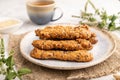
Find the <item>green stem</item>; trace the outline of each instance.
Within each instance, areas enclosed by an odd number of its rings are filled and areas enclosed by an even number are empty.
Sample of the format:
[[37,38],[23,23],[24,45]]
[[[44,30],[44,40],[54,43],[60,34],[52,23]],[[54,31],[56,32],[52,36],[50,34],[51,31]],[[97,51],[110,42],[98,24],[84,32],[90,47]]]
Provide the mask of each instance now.
[[89,4],[91,4],[91,5],[95,11],[97,10],[95,6],[91,1],[92,0],[88,0]]
[[4,46],[4,40],[2,38],[0,42],[0,46],[1,50],[0,48],[0,54],[4,54],[5,51]]
[[72,17],[78,18],[82,18],[80,16],[72,15]]
[[87,0],[87,1],[84,8],[85,14],[87,12],[87,8],[89,1]]

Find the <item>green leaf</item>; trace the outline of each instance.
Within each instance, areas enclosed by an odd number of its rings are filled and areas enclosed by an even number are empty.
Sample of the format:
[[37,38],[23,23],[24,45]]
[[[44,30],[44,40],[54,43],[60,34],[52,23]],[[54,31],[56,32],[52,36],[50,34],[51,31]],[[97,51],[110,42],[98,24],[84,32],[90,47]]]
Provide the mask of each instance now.
[[98,8],[95,12],[95,14],[100,15],[99,9]]
[[110,31],[114,31],[116,29],[114,28],[116,27],[112,26],[108,28]]
[[114,27],[113,29],[113,27],[109,30],[111,31],[120,30],[120,27]]
[[15,79],[16,75],[17,76],[15,72],[13,71],[14,72],[10,71],[6,76],[5,80],[11,80]]
[[110,15],[112,16],[109,16],[109,20],[112,22],[114,22],[118,17],[114,15]]
[[108,26],[108,30],[112,31],[115,30],[116,27],[115,22],[113,22],[111,21]]
[[5,51],[4,46],[4,40],[2,38],[0,41],[0,54],[4,54]]
[[89,21],[92,22],[96,21],[96,19],[92,17],[91,18],[90,16]]
[[10,56],[14,54],[14,51],[12,49],[9,53]]
[[31,73],[31,70],[27,68],[23,68],[19,70],[18,71],[18,75],[21,76],[26,74]]
[[106,27],[106,21],[103,21],[99,23],[98,26],[100,28],[102,28]]
[[120,30],[120,26],[116,28],[114,29],[116,30]]
[[110,23],[108,27],[108,30],[112,31],[115,30],[115,23]]
[[104,24],[103,23],[99,23],[98,26],[99,28],[103,28],[104,26]]
[[14,57],[10,56],[6,59],[6,64],[9,68],[13,68],[14,64],[13,58]]
[[106,12],[107,11],[102,11],[100,16],[102,20],[104,20],[106,22],[108,18],[108,16]]

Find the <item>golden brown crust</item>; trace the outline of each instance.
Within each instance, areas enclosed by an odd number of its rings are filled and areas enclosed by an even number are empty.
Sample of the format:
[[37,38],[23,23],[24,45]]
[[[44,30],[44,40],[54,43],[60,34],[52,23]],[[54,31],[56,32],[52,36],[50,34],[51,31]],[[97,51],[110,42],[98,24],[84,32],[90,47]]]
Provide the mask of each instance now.
[[67,50],[71,51],[76,50],[89,50],[93,48],[92,44],[88,41],[84,39],[79,39],[75,40],[57,40],[59,41],[51,40],[34,40],[32,44],[33,46],[43,50]]
[[88,39],[91,44],[95,44],[99,41],[95,38],[97,37],[92,37]]
[[37,29],[35,32],[37,37],[38,36],[39,36],[41,40],[42,39],[79,39],[77,38],[85,39],[89,39],[92,35],[92,34],[87,25],[82,25],[80,26],[75,27],[67,26],[58,26],[50,27],[50,26],[45,28],[41,30],[42,29]]
[[88,40],[92,43],[90,44],[95,44],[99,41],[96,39],[96,34],[94,33],[93,32],[91,36]]
[[46,27],[43,29],[37,29],[35,32],[37,37],[38,35],[40,39],[41,40],[34,40],[32,44],[34,47],[35,48],[31,51],[30,56],[34,58],[41,59],[54,59],[68,61],[86,62],[93,60],[93,55],[86,50],[89,50],[93,48],[93,47],[92,43],[93,44],[97,43],[96,34],[90,31],[88,26],[87,25],[83,25],[75,27],[69,26],[62,26],[59,25],[55,26],[50,26]]
[[40,50],[36,48],[34,48],[31,52],[31,54],[30,52],[31,57],[39,59],[55,59],[59,60],[72,61],[83,62],[87,62],[93,60],[93,55],[85,50],[71,51],[61,51],[55,50],[57,51],[53,50],[48,51],[42,50]]

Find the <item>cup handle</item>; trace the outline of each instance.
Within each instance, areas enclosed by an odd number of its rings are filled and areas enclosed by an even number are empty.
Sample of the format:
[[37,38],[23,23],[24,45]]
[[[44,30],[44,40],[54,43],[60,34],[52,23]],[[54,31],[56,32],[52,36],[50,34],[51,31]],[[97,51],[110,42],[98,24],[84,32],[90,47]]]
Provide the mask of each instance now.
[[56,19],[52,19],[51,21],[55,21],[60,19],[63,15],[63,10],[62,12],[61,8],[57,7],[53,9],[55,10],[54,11],[58,9],[61,11],[61,15],[57,18]]

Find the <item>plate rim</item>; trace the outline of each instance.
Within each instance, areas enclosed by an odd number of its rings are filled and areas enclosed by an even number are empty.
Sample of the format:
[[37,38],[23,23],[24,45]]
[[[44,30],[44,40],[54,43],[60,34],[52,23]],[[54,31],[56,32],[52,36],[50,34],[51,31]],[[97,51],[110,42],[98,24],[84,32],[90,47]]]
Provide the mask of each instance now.
[[[22,56],[29,61],[37,65],[41,66],[52,69],[63,70],[73,70],[86,68],[94,66],[101,63],[102,62],[103,62],[109,58],[114,52],[116,48],[116,40],[114,40],[113,35],[112,37],[111,33],[107,32],[106,30],[102,30],[96,27],[91,27],[89,28],[93,28],[97,30],[102,32],[102,33],[106,35],[111,39],[112,43],[113,44],[114,44],[111,50],[108,52],[110,52],[109,55],[107,51],[108,56],[107,54],[107,56],[103,56],[102,58],[98,60],[93,62],[93,63],[88,66],[79,67],[81,66],[75,67],[60,67],[56,66],[58,67],[54,66],[51,66],[40,63],[39,64],[33,59],[29,56],[27,56],[27,54],[23,52],[22,47],[22,43],[25,37],[29,34],[33,32],[34,31],[32,31],[28,33],[21,39],[20,46],[20,51]],[[26,55],[25,56],[25,54],[26,54]]]

